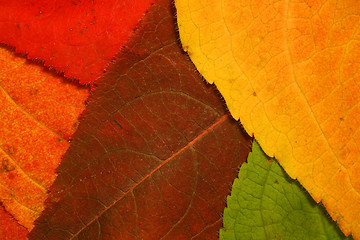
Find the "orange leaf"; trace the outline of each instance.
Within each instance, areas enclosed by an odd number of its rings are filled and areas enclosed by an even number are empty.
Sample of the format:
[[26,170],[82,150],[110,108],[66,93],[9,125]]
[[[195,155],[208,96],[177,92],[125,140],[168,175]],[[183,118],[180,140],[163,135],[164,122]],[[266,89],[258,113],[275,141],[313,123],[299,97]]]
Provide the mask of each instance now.
[[69,145],[68,140],[76,128],[79,115],[83,111],[88,94],[88,89],[76,86],[62,77],[46,69],[41,64],[36,64],[14,53],[3,46],[0,49],[0,102],[1,106],[0,117],[0,199],[6,210],[18,220],[20,224],[31,230],[33,226],[33,222],[39,215],[43,209],[43,203],[47,196],[48,189],[56,177],[55,170]]
[[297,1],[279,0],[236,1],[230,0],[204,0],[200,1],[176,0],[180,35],[182,43],[200,72],[210,83],[214,82],[223,95],[228,107],[235,119],[240,119],[249,134],[253,134],[267,154],[276,157],[289,175],[293,178],[297,178],[317,202],[322,201],[331,216],[337,221],[345,234],[353,233],[354,238],[360,239],[360,86],[360,0],[327,0],[301,0]]

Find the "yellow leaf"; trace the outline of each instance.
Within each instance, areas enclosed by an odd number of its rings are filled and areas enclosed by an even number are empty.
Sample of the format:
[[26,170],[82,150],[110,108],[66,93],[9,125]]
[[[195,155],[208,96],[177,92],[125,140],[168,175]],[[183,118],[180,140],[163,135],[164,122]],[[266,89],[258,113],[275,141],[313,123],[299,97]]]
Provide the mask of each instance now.
[[267,154],[276,157],[290,176],[299,180],[317,202],[322,201],[331,216],[337,221],[345,235],[352,233],[355,238],[360,239],[360,156],[359,152],[360,140],[360,110],[359,106],[360,98],[360,1],[356,0],[301,0],[297,1],[279,0],[192,0],[176,0],[179,30],[183,47],[188,53],[201,74],[211,83],[215,83],[222,94],[233,117],[240,120],[249,134],[253,134]]

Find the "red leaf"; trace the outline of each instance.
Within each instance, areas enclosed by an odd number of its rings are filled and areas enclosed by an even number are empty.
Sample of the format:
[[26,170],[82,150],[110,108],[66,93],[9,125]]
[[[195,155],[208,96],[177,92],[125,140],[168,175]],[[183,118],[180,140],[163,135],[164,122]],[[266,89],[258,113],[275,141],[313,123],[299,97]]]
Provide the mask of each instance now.
[[163,0],[153,6],[140,25],[139,29],[118,56],[116,63],[110,67],[109,72],[102,78],[84,113],[84,118],[80,124],[73,141],[59,168],[59,175],[54,185],[45,210],[30,234],[30,239],[142,239],[188,239],[192,237],[202,239],[217,239],[226,197],[229,193],[232,181],[236,176],[240,164],[244,161],[249,150],[249,138],[244,135],[238,124],[230,117],[212,86],[205,85],[187,56],[178,45],[171,1]]
[[82,84],[93,83],[99,77],[132,32],[138,21],[154,0],[120,0],[101,1],[60,0],[56,1],[40,0],[0,0],[0,42],[15,46],[17,52],[27,52],[29,58],[39,58],[45,60],[45,65],[52,66],[58,70],[64,72],[66,77],[77,78]]

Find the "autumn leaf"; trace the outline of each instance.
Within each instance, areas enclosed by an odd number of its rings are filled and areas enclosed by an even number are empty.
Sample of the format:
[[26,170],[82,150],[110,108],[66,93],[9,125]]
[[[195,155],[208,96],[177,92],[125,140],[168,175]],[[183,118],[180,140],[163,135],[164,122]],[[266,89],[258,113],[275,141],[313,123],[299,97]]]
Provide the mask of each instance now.
[[[0,199],[6,211],[10,213],[20,224],[28,229],[32,229],[34,220],[39,216],[44,207],[44,202],[47,197],[47,191],[56,177],[55,170],[69,145],[68,140],[75,130],[79,115],[85,107],[85,102],[89,92],[87,88],[80,88],[57,74],[45,69],[41,65],[28,61],[23,56],[15,55],[9,47],[0,46],[0,102],[1,106],[0,117]],[[9,226],[1,224],[1,232]],[[0,216],[4,219],[8,217]]]
[[205,85],[187,56],[182,51],[178,44],[174,26],[174,11],[170,0],[162,0],[153,5],[139,26],[137,31],[118,55],[115,63],[99,81],[99,85],[90,99],[72,143],[58,169],[59,174],[51,190],[46,209],[36,222],[36,226],[29,235],[31,239],[161,239],[217,239],[226,196],[230,190],[232,180],[236,177],[237,170],[249,151],[249,138],[244,135],[239,126],[228,114],[213,87]]
[[227,200],[227,208],[225,208],[223,220],[224,224],[224,228],[220,230],[220,240],[233,239],[280,239],[323,240],[352,239],[351,237],[346,238],[334,222],[328,216],[323,206],[314,202],[297,181],[290,179],[279,165],[275,159],[269,159],[262,151],[256,141],[253,141],[252,151],[249,155],[246,163],[241,166],[239,174],[239,178],[235,179],[231,193]]
[[66,77],[78,79],[81,84],[92,83],[100,76],[118,51],[131,34],[139,20],[155,0],[144,0],[100,1],[62,0],[58,1],[38,0],[0,0],[0,42],[15,46],[17,52],[27,53],[30,59],[35,58],[45,60],[45,65],[54,67],[59,71],[64,72]]
[[359,123],[360,109],[358,104],[360,99],[359,79],[360,27],[360,4],[359,0],[331,1],[309,0],[291,1],[254,1],[206,0],[200,1],[176,0],[177,13],[180,35],[183,46],[200,72],[210,83],[214,82],[222,94],[233,117],[240,120],[247,132],[258,140],[267,155],[276,157],[289,175],[300,182],[317,202],[322,201],[332,218],[338,222],[345,235],[352,233],[355,238],[360,239],[360,170],[359,151],[360,141]]

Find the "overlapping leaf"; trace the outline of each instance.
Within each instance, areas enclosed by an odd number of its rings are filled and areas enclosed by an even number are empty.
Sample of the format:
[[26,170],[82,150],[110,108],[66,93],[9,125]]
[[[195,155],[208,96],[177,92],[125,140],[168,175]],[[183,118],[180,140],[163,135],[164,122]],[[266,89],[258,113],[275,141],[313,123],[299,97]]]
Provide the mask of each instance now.
[[276,157],[289,175],[293,178],[297,178],[317,202],[322,201],[329,213],[339,224],[345,234],[353,233],[354,238],[360,238],[360,133],[359,129],[360,119],[359,57],[360,49],[360,2],[356,0],[273,1],[191,0],[176,0],[177,12],[181,40],[184,48],[187,51],[200,72],[210,83],[214,82],[224,97],[228,107],[234,118],[240,119],[249,135],[253,134],[267,154]]
[[30,234],[30,239],[161,239],[217,239],[226,196],[239,167],[249,151],[249,139],[243,135],[237,123],[227,114],[219,97],[211,86],[206,86],[185,53],[179,47],[174,27],[174,15],[171,0],[162,0],[153,5],[131,40],[120,53],[115,63],[99,82],[99,86],[90,100],[70,148],[58,169],[59,175],[51,189],[51,194],[45,211],[37,221],[37,225]]
[[0,0],[0,42],[15,46],[17,52],[27,53],[29,58],[39,58],[45,61],[45,65],[54,67],[59,71],[65,72],[65,76],[78,79],[82,84],[93,83],[103,72],[118,51],[131,34],[139,20],[154,0],[101,0],[97,1],[65,0],[50,1],[46,0]]
[[[29,229],[33,228],[33,222],[39,215],[44,208],[44,202],[47,196],[47,191],[55,179],[55,170],[69,145],[68,140],[75,130],[77,125],[79,115],[83,111],[88,94],[88,89],[78,87],[67,81],[62,77],[47,70],[41,65],[30,62],[23,57],[17,56],[8,48],[1,46],[0,51],[0,102],[1,106],[0,117],[0,200],[8,212],[18,220],[20,224]],[[7,225],[1,225],[2,232]]]
[[220,232],[220,240],[235,239],[241,239],[276,240],[281,239],[322,240],[353,239],[351,238],[346,238],[335,223],[328,216],[325,210],[320,204],[316,204],[312,198],[307,194],[297,181],[290,179],[288,176],[274,159],[269,159],[262,151],[256,141],[253,141],[252,152],[248,155],[247,163],[242,165],[239,173],[239,177],[234,182],[231,194],[227,200],[227,207],[224,211],[224,227]]

